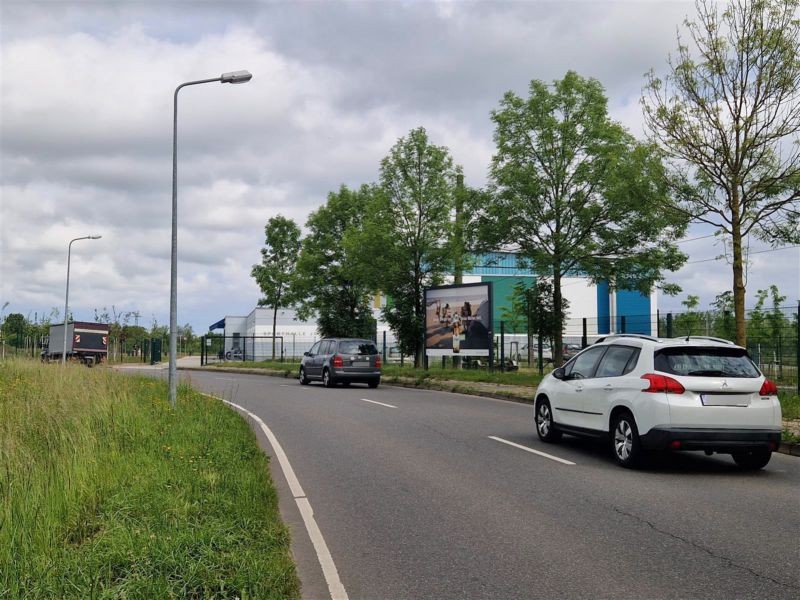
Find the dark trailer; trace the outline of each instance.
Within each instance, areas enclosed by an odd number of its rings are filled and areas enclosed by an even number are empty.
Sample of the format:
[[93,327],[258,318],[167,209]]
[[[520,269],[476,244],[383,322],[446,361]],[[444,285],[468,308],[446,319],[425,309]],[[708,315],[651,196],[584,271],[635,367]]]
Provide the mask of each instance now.
[[[107,358],[109,329],[107,324],[84,322],[72,322],[67,324],[67,338],[66,351],[67,359],[76,359],[88,366],[101,362]],[[51,325],[48,339],[42,353],[42,360],[48,361],[53,360],[61,360],[64,346],[64,324]]]

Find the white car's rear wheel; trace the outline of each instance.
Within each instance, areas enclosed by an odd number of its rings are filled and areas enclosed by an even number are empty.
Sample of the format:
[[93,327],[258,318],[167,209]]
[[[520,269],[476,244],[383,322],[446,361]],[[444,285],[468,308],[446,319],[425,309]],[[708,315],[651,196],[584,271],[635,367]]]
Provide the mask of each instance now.
[[748,470],[756,470],[761,469],[767,465],[771,458],[772,452],[765,448],[756,448],[758,449],[744,450],[732,453],[733,459],[741,469]]
[[624,467],[629,468],[637,466],[641,459],[643,453],[637,427],[634,418],[629,412],[625,411],[617,414],[613,419],[611,437],[613,454],[619,464]]

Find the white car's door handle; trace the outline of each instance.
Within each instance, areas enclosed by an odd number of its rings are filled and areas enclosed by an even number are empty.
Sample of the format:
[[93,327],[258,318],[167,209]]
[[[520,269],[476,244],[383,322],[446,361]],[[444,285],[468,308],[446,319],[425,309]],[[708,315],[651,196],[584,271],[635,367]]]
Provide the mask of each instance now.
[[613,386],[609,384],[609,385],[604,386],[603,389],[605,391],[611,391],[613,390]]
[[583,389],[583,387],[581,386],[577,386],[575,389],[576,392],[581,392]]

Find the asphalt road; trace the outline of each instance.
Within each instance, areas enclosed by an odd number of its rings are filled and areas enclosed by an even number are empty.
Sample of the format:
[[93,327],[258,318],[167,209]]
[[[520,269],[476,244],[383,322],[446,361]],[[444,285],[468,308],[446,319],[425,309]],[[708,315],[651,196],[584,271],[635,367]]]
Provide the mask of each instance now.
[[[618,468],[603,445],[567,437],[558,445],[540,444],[534,432],[532,406],[462,395],[383,386],[373,391],[364,386],[327,390],[318,385],[300,386],[295,380],[225,373],[183,372],[196,388],[235,402],[260,417],[278,438],[304,490],[350,599],[449,598],[800,598],[800,458],[776,454],[763,472],[740,472],[728,456],[690,453],[655,459],[642,471]],[[272,472],[281,496],[281,512],[290,527],[305,599],[330,597],[317,559],[277,460],[272,460]],[[494,437],[558,457],[568,464],[501,442]],[[268,441],[258,432],[266,452],[273,454]]]

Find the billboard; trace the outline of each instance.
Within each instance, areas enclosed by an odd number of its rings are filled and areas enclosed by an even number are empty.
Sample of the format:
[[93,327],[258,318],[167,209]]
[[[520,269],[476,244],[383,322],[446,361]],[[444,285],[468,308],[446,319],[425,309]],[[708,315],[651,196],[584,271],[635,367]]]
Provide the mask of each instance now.
[[434,287],[425,289],[425,349],[427,356],[464,356],[489,357],[492,347],[491,325],[492,321],[491,290],[491,282]]

